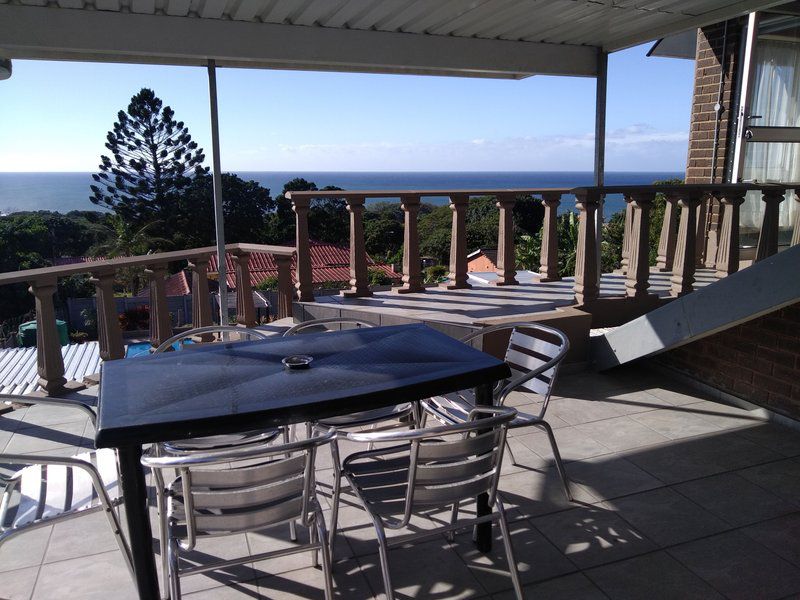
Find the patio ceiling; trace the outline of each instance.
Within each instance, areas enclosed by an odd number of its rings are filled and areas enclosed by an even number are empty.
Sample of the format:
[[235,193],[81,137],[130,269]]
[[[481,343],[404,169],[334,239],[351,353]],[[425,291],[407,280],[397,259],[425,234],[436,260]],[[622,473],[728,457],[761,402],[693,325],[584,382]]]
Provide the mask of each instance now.
[[598,49],[609,52],[779,4],[784,0],[257,0],[0,0],[0,55],[9,58],[110,61],[203,66],[211,58],[220,66],[497,77],[517,79],[536,74],[596,76]]

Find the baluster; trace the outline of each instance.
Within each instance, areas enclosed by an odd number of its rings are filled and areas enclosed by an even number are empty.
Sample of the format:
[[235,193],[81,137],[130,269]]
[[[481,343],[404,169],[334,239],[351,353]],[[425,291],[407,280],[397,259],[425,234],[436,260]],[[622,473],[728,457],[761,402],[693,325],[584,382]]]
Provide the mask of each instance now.
[[701,196],[695,192],[689,191],[677,201],[680,208],[680,217],[677,244],[674,260],[673,274],[670,280],[671,284],[671,295],[677,297],[684,295],[692,291],[695,279],[697,232],[696,222],[698,209],[701,203]]
[[363,220],[365,197],[346,198],[347,209],[350,214],[350,289],[341,292],[342,296],[350,298],[355,297],[367,297],[372,295],[369,286],[368,279],[367,256],[365,246]]
[[115,275],[114,270],[94,271],[90,280],[95,286],[97,328],[100,357],[106,361],[124,358],[125,352],[113,288]]
[[[717,217],[717,227],[713,231],[709,226],[709,219],[714,207],[715,199],[712,194],[709,194],[702,199],[698,209],[696,221],[696,234],[695,259],[697,267],[716,268],[716,258],[719,241],[718,233],[723,217],[723,205],[719,202],[719,209]],[[705,236],[708,231],[708,237]]]
[[518,285],[516,278],[516,260],[514,244],[514,234],[513,209],[516,199],[514,195],[498,195],[496,205],[500,210],[499,218],[498,247],[496,271],[498,277],[493,283],[498,286]]
[[664,218],[660,235],[656,268],[661,271],[672,271],[676,248],[677,236],[675,224],[679,199],[676,195],[670,193],[665,196],[665,209]]
[[560,203],[561,193],[543,193],[542,198],[544,209],[544,216],[541,247],[540,266],[539,272],[540,274],[539,281],[544,282],[557,281],[561,279],[559,273],[558,252],[557,210]]
[[630,260],[626,276],[625,288],[627,296],[633,298],[646,298],[649,285],[649,224],[650,212],[655,192],[633,193],[626,200],[631,205],[633,217],[630,242]]
[[[155,348],[172,336],[172,329],[165,287],[166,266],[162,264],[156,264],[148,267],[145,271],[149,278],[150,306],[150,331],[151,343]],[[224,281],[220,283],[224,286]]]
[[621,261],[620,272],[624,274],[627,273],[630,261],[630,243],[633,218],[633,211],[631,203],[629,201],[629,196],[625,194],[624,198],[626,203],[623,232],[622,256]]
[[293,316],[293,289],[291,281],[291,266],[292,256],[282,255],[274,255],[278,270],[278,287],[277,294],[278,302],[277,317],[280,319]]
[[[212,323],[208,276],[209,257],[206,255],[195,257],[187,264],[192,273],[192,324],[193,328],[210,326]],[[202,334],[200,337],[202,342],[209,342],[214,338],[213,334]]]
[[53,297],[57,287],[57,280],[55,276],[51,278],[31,281],[29,290],[35,297],[37,332],[37,370],[39,377],[38,384],[49,394],[54,394],[62,390],[66,385],[65,371],[59,333],[57,328],[54,301]]
[[461,289],[469,289],[473,286],[468,283],[467,266],[466,213],[469,200],[468,195],[450,195],[450,202],[449,206],[452,212],[452,219],[449,273],[449,281],[440,285],[448,290]]
[[716,258],[716,277],[721,278],[738,271],[739,267],[739,217],[740,207],[744,200],[744,191],[735,190],[725,194],[720,199],[722,211],[722,225],[718,240],[718,246]]
[[579,212],[579,229],[574,282],[574,290],[577,303],[582,304],[587,304],[599,298],[599,288],[597,262],[596,232],[595,228],[596,214],[599,203],[599,194],[596,190],[576,191],[576,206]]
[[790,244],[792,246],[800,244],[800,195],[797,194],[795,189],[794,199],[797,204],[795,204],[795,212],[793,226],[793,233]]
[[778,249],[779,219],[780,203],[785,199],[785,189],[775,188],[767,188],[762,191],[762,200],[764,203],[764,211],[762,223],[757,246],[756,256],[754,262],[760,261],[777,253]]
[[237,316],[236,319],[237,323],[249,327],[254,327],[256,323],[255,307],[253,297],[249,266],[250,254],[246,252],[236,251],[233,256],[235,267],[235,273],[237,294],[236,299]]
[[296,281],[297,296],[300,302],[313,302],[313,279],[311,263],[308,221],[308,213],[311,199],[305,198],[292,199],[292,206],[296,216],[296,250],[297,254],[296,267]]
[[401,207],[404,212],[404,242],[402,287],[396,289],[397,293],[410,293],[425,291],[422,282],[419,249],[418,224],[418,214],[420,207],[420,198],[416,196],[401,196]]

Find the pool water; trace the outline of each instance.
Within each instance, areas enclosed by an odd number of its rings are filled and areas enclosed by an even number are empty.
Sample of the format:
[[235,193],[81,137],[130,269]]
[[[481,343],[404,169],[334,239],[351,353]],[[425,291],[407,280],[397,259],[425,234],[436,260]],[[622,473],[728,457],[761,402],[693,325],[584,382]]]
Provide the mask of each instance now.
[[[134,358],[140,356],[148,356],[152,347],[151,342],[141,342],[139,343],[133,343],[128,345],[126,351],[125,358]],[[173,349],[178,350],[179,346],[178,341],[172,345]],[[190,340],[183,340],[182,344],[189,344],[194,343]]]

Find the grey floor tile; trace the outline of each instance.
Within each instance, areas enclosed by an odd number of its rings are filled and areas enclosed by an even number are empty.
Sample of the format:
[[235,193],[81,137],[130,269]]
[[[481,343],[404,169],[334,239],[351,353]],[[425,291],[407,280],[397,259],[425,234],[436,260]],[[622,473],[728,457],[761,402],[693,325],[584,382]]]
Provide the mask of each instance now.
[[39,567],[35,566],[11,571],[3,572],[0,585],[0,598],[7,600],[29,600],[33,592],[34,587],[39,571]]
[[788,561],[800,567],[800,512],[752,525],[741,530],[745,535],[754,539]]
[[647,389],[649,393],[675,406],[678,406],[695,403],[701,400],[708,400],[709,396],[705,393],[694,389],[688,386],[667,381],[665,376],[665,378]]
[[682,408],[693,411],[701,419],[717,426],[721,429],[736,429],[754,426],[765,422],[766,420],[763,411],[757,410],[750,411],[722,403],[704,400],[697,403],[684,406]]
[[639,531],[622,519],[612,511],[596,506],[577,508],[567,511],[533,519],[532,523],[564,554],[581,569],[597,566],[655,550],[656,546]]
[[787,459],[745,469],[739,472],[741,476],[791,502],[796,502],[800,497],[800,459]]
[[55,524],[49,542],[44,558],[44,562],[48,563],[116,550],[118,546],[105,513],[98,512],[84,515],[80,517]]
[[[607,600],[607,596],[598,589],[590,580],[580,573],[575,573],[540,583],[526,586],[523,589],[524,599],[531,600]],[[512,590],[492,595],[493,600],[514,600],[515,596]]]
[[[500,482],[499,489],[507,510],[513,518],[537,516],[571,508],[573,506],[566,497],[559,477],[555,468],[549,468],[545,471],[525,470],[503,476]],[[597,501],[596,497],[590,493],[581,485],[573,481],[569,486],[575,501],[589,503]]]
[[80,409],[54,406],[40,405],[32,405],[26,412],[20,423],[20,430],[32,425],[47,426],[82,421],[87,422],[87,414]]
[[725,596],[733,600],[759,598],[782,598],[791,594],[800,593],[800,570],[768,549],[742,533],[734,531],[687,543],[668,550],[671,555]]
[[670,599],[679,600],[705,600],[720,599],[724,598],[707,583],[665,552],[661,551],[637,557],[616,563],[588,570],[584,574],[590,579],[612,600]]
[[622,415],[628,415],[646,412],[664,408],[670,408],[674,406],[667,401],[652,394],[648,390],[642,389],[631,390],[633,391],[616,392],[607,394],[602,397],[605,401],[614,405]]
[[613,451],[617,452],[660,443],[669,442],[668,438],[634,420],[627,416],[623,416],[574,426],[576,430],[589,436]]
[[[322,599],[324,595],[324,577],[321,568],[306,567],[302,569],[286,572],[258,580],[259,590],[263,598],[279,600]],[[346,599],[355,598],[371,599],[375,597],[365,577],[361,571],[357,561],[350,560],[336,563],[333,568],[334,590],[335,597]]]
[[684,496],[668,488],[661,488],[609,501],[603,504],[616,512],[650,539],[661,546],[677,544],[724,531],[729,528],[727,524]]
[[[216,561],[249,556],[250,553],[245,533],[236,535],[214,538],[199,538],[193,551],[180,553],[181,563],[182,568],[197,565],[209,564]],[[251,563],[235,566],[221,568],[213,571],[181,577],[182,592],[188,593],[230,585],[240,582],[254,581],[258,576]]]
[[607,456],[571,463],[566,468],[570,480],[585,487],[591,495],[600,500],[613,498],[664,486],[662,482],[628,460],[617,455]]
[[217,587],[210,589],[189,593],[182,592],[182,598],[186,598],[192,600],[257,600],[264,597],[260,594],[258,582],[254,581],[247,582],[236,582],[224,587]]
[[758,522],[793,512],[798,508],[796,504],[783,499],[769,491],[735,473],[725,473],[676,485],[673,489],[692,500],[712,513],[734,526],[740,526]]
[[67,446],[79,447],[86,444],[89,439],[83,437],[87,422],[84,420],[47,426],[42,426],[34,424],[16,431],[6,446],[5,452],[12,453],[27,453],[47,450]]
[[51,600],[55,598],[79,598],[83,600],[107,600],[112,594],[115,600],[133,599],[138,596],[129,572],[119,551],[100,554],[43,565],[32,596],[33,600]]
[[604,419],[622,416],[624,412],[618,405],[598,399],[582,398],[559,397],[551,400],[547,413],[548,417],[556,417],[571,425],[576,425]]
[[720,427],[702,419],[688,411],[686,407],[672,407],[659,410],[633,414],[632,419],[668,438],[673,440],[707,434],[719,431]]
[[40,565],[44,557],[52,530],[52,525],[41,528],[22,532],[4,542],[0,548],[0,572]]
[[[603,455],[610,454],[611,450],[605,445],[577,426],[571,426],[554,430],[554,435],[563,461],[573,461]],[[516,439],[543,458],[552,459],[553,454],[548,435],[543,432],[526,435]]]
[[[576,570],[575,566],[559,551],[526,519],[510,523],[511,540],[520,578],[523,585],[559,576]],[[485,554],[479,551],[473,543],[471,531],[459,533],[456,537],[453,547],[473,574],[487,591],[494,593],[513,588],[506,555],[499,527],[495,526],[493,530],[494,535],[493,540],[492,551]]]
[[[291,542],[288,525],[283,524],[279,526],[258,532],[251,532],[246,534],[251,555],[285,549],[309,543],[309,530],[298,523],[296,527],[297,531],[297,542]],[[254,567],[258,578],[305,568],[312,566],[312,551],[304,551],[299,553],[254,562]]]
[[778,425],[766,423],[763,423],[739,430],[737,434],[742,437],[772,450],[782,455],[789,457],[800,456],[800,432],[789,428]]

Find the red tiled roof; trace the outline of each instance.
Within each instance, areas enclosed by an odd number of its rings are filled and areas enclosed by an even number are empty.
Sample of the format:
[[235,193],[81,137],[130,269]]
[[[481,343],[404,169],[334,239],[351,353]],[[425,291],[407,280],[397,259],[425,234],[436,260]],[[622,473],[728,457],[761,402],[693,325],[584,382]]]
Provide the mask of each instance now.
[[[186,271],[181,271],[165,278],[165,286],[166,296],[170,297],[175,296],[182,296],[191,294],[191,281],[189,275]],[[149,297],[149,286],[146,286],[136,297]]]
[[67,256],[55,258],[53,262],[54,266],[62,266],[74,264],[79,264],[98,261],[105,260],[107,257],[102,257],[76,256]]

